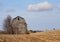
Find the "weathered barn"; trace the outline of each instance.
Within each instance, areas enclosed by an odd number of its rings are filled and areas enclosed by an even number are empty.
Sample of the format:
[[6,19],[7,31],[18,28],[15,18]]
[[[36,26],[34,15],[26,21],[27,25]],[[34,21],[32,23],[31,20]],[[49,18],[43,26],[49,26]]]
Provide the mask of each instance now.
[[12,20],[12,26],[14,34],[26,34],[27,32],[27,22],[26,24],[25,19],[19,16],[18,16]]

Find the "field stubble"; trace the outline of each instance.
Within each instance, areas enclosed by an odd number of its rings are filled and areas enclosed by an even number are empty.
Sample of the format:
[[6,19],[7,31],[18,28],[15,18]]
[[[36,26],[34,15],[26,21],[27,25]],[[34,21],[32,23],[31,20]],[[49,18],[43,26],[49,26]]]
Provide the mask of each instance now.
[[14,35],[2,34],[0,34],[0,40],[2,40],[4,42],[60,42],[60,30],[50,30],[50,31],[39,32],[35,33],[27,34],[22,35],[24,34],[19,34],[17,35],[18,34]]

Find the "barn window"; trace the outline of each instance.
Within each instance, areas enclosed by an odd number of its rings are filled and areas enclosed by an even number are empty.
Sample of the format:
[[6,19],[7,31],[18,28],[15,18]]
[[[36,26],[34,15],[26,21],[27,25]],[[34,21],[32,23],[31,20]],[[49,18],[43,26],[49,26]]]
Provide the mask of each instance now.
[[19,18],[18,19],[19,21]]

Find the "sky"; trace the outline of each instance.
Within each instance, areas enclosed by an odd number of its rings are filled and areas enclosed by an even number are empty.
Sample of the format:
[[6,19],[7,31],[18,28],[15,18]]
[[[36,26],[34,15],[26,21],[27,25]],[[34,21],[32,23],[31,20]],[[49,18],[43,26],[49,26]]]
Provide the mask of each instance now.
[[25,19],[27,23],[28,29],[31,30],[50,30],[54,28],[59,29],[60,27],[60,0],[0,0],[0,29],[3,29],[3,23],[5,18],[9,15],[13,18],[17,17],[15,16],[20,16],[24,18],[25,18]]

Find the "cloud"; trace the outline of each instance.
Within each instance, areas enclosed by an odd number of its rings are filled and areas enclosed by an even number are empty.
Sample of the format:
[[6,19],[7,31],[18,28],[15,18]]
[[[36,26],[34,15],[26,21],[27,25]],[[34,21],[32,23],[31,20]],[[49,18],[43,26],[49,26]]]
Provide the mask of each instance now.
[[41,2],[43,3],[34,4],[30,4],[27,9],[30,11],[42,11],[51,10],[53,7],[50,3],[46,2]]
[[4,5],[2,4],[4,3],[0,2],[0,7]]
[[57,8],[60,10],[60,4]]
[[6,12],[15,12],[15,10],[13,9],[7,9]]

